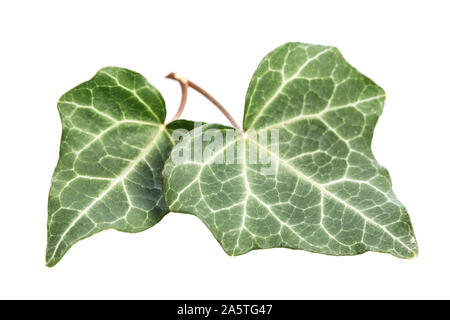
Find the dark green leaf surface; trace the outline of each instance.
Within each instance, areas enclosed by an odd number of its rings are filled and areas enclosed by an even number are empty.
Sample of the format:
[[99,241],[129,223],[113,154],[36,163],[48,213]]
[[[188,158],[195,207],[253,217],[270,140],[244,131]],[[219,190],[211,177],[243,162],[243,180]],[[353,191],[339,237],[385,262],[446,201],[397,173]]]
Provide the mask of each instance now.
[[121,68],[109,67],[100,70],[92,79],[74,88],[61,97],[58,107],[63,127],[59,160],[53,176],[49,197],[48,238],[46,258],[48,267],[55,265],[73,244],[102,230],[113,228],[120,231],[131,232],[143,231],[157,223],[167,213],[168,209],[162,196],[160,176],[163,165],[173,145],[170,133],[170,127],[191,129],[193,125],[191,121],[179,120],[164,127],[166,113],[164,100],[158,91],[147,82],[140,74]]
[[[406,209],[393,194],[389,174],[375,159],[371,151],[371,142],[374,129],[383,108],[385,94],[382,89],[347,63],[336,48],[298,43],[289,43],[276,49],[263,59],[252,78],[246,99],[243,128],[245,133],[236,132],[235,140],[200,161],[187,160],[177,164],[169,157],[163,171],[163,188],[166,201],[171,211],[195,214],[205,223],[229,255],[240,255],[254,249],[280,247],[291,248],[332,255],[354,255],[372,251],[388,253],[401,258],[414,258],[418,251],[413,229]],[[252,145],[268,154],[276,169],[274,175],[262,174],[263,164],[250,164],[248,151]],[[256,135],[278,128],[279,135],[278,152],[273,154],[271,144],[261,145]],[[234,152],[236,156],[235,164],[216,164],[216,158],[225,157],[227,152]],[[201,134],[200,130],[193,130],[186,138],[186,145],[192,144],[196,136]],[[202,130],[214,128],[223,132],[231,128],[207,124]],[[179,143],[171,152],[179,152],[184,145]]]

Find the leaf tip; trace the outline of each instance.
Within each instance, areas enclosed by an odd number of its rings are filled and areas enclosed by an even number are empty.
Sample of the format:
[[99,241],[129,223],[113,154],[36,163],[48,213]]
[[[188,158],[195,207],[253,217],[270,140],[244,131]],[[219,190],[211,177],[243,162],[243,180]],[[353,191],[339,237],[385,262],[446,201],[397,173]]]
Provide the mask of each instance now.
[[414,250],[413,254],[409,257],[406,259],[411,260],[413,260],[418,258],[419,257],[419,253],[418,250]]
[[49,268],[51,268],[55,266],[61,259],[63,257],[59,256],[59,257],[52,253],[55,252],[48,248],[47,251],[45,261],[45,266]]
[[45,263],[45,265],[47,268],[51,268],[55,266],[56,264],[55,262],[49,261],[47,260]]

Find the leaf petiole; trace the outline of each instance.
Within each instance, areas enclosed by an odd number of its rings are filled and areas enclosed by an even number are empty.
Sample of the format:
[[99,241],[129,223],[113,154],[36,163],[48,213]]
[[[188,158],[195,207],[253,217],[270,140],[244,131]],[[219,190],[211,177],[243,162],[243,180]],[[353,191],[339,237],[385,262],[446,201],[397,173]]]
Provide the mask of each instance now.
[[[240,127],[228,111],[213,97],[209,93],[193,82],[183,77],[178,76],[176,73],[171,72],[165,77],[169,79],[176,80],[180,83],[182,90],[182,99],[181,103],[180,108],[186,102],[187,95],[186,87],[190,87],[197,91],[205,97],[217,107],[224,115],[229,121],[233,127],[240,131],[242,131]],[[180,111],[176,113],[178,114]]]
[[171,122],[177,120],[181,115],[185,107],[187,99],[188,91],[188,80],[173,73],[172,73],[165,77],[168,78],[176,80],[180,83],[182,94],[179,108],[178,108],[177,112],[172,119]]

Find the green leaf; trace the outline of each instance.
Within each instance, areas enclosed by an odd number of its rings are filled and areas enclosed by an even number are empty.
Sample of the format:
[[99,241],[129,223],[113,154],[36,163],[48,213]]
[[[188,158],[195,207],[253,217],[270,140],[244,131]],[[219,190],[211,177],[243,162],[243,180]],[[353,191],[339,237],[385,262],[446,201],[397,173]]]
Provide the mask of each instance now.
[[166,116],[165,103],[160,93],[146,81],[142,75],[126,69],[108,67],[102,69],[91,79],[74,88],[62,96],[58,104],[59,111],[62,122],[62,134],[59,160],[53,176],[49,197],[48,215],[48,240],[46,258],[47,266],[54,266],[74,243],[100,231],[112,228],[123,232],[139,232],[151,227],[163,218],[168,209],[162,196],[160,176],[163,165],[173,145],[171,134],[172,128],[192,129],[194,123],[180,119],[166,126],[163,124]]
[[[417,255],[418,249],[410,219],[405,208],[393,194],[389,174],[375,159],[371,151],[371,142],[374,129],[383,108],[385,93],[382,89],[347,63],[336,48],[298,43],[288,43],[276,49],[263,59],[252,78],[246,98],[244,121],[244,133],[222,126],[206,125],[189,133],[184,143],[178,144],[172,151],[173,155],[187,146],[194,148],[195,142],[207,129],[214,129],[224,136],[226,131],[234,130],[236,137],[226,142],[222,148],[211,148],[203,143],[202,151],[215,149],[204,154],[203,159],[176,161],[169,157],[163,171],[163,188],[166,201],[171,211],[195,214],[205,223],[229,255],[240,255],[254,249],[280,247],[304,250],[331,255],[355,255],[370,251],[388,253],[401,258],[411,258]],[[249,150],[253,148],[266,156],[275,169],[271,175],[263,171],[269,164],[252,163]],[[228,154],[234,154],[233,164],[222,164],[218,159],[226,158]],[[262,138],[266,132],[268,144]],[[271,139],[278,133],[279,139]]]

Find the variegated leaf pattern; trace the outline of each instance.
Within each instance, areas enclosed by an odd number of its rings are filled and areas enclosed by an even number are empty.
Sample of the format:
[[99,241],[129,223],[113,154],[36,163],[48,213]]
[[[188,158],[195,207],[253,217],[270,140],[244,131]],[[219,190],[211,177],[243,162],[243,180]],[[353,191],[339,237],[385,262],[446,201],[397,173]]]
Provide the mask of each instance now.
[[114,229],[127,232],[137,232],[145,230],[160,221],[168,210],[162,195],[160,177],[163,165],[172,147],[171,128],[183,127],[190,130],[193,126],[192,122],[180,120],[165,126],[164,122],[166,114],[165,103],[161,95],[142,75],[126,69],[111,67],[101,69],[92,79],[74,88],[62,96],[58,104],[58,108],[62,122],[62,134],[59,160],[53,176],[49,197],[48,216],[48,240],[46,258],[47,266],[54,266],[74,243],[105,229]]
[[[200,161],[175,162],[169,157],[163,171],[163,188],[166,200],[171,211],[195,214],[205,223],[228,254],[239,255],[254,249],[280,247],[304,250],[331,255],[355,255],[370,251],[388,253],[401,258],[411,258],[417,256],[418,248],[410,219],[405,208],[394,195],[388,171],[376,162],[371,150],[371,140],[378,118],[382,113],[385,97],[384,90],[350,65],[336,48],[302,43],[287,43],[267,55],[259,65],[251,81],[246,98],[243,127],[245,132],[235,132],[236,138]],[[268,154],[276,169],[272,175],[263,173],[264,164],[250,163],[248,152],[253,145]],[[277,153],[272,152],[271,140],[265,145],[259,141],[260,134],[278,129]],[[216,158],[225,158],[227,153],[236,156],[234,164],[217,164]],[[214,129],[224,133],[233,129],[215,125],[204,125],[203,130]],[[202,130],[193,130],[185,144],[193,144],[197,135],[202,135]],[[175,146],[172,152],[178,152],[182,144]]]

